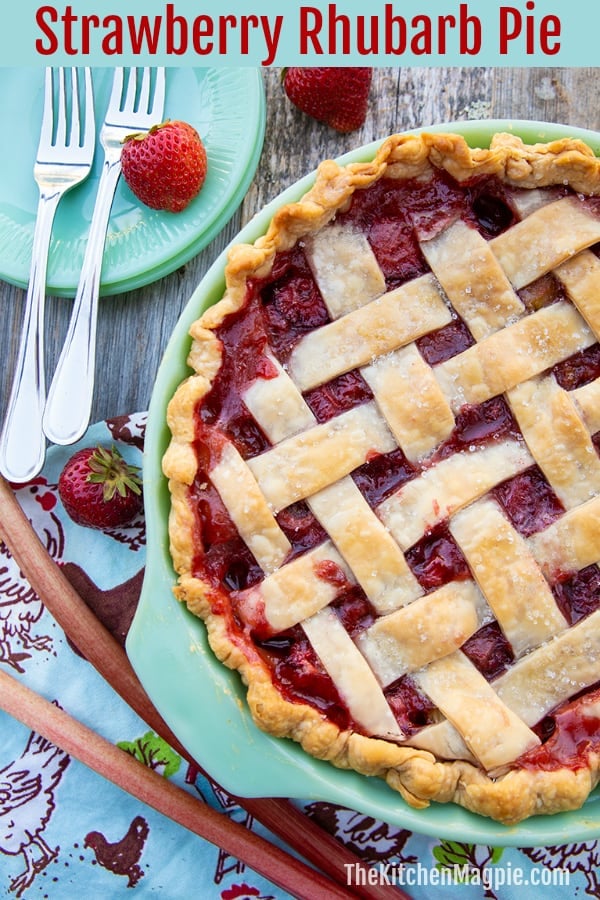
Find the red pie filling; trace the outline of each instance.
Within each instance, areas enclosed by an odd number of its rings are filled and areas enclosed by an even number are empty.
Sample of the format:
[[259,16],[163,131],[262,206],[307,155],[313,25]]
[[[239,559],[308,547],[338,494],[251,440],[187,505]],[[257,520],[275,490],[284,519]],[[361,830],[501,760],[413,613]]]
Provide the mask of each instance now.
[[[191,493],[197,516],[195,575],[212,586],[211,598],[215,612],[228,616],[231,640],[242,643],[251,657],[258,653],[271,670],[275,685],[288,700],[309,702],[341,728],[357,727],[299,625],[275,636],[257,622],[248,625],[237,612],[237,593],[262,581],[263,573],[237,531],[207,474],[219,457],[223,438],[232,441],[246,459],[261,453],[271,445],[242,402],[243,391],[257,376],[268,379],[277,373],[263,354],[268,346],[283,365],[301,336],[329,321],[328,314],[300,244],[276,256],[270,276],[250,284],[244,309],[228,316],[216,332],[222,346],[223,363],[211,389],[197,409],[197,443],[198,471]],[[351,206],[337,218],[363,230],[391,289],[428,271],[417,239],[433,235],[455,218],[462,218],[490,239],[517,221],[509,198],[500,182],[487,176],[461,186],[444,174],[438,174],[429,182],[402,183],[386,178],[355,194]],[[568,703],[535,727],[544,743],[521,760],[525,765],[542,768],[583,766],[590,750],[600,751],[600,729],[592,699],[597,696],[590,691]],[[516,529],[526,537],[546,527],[565,511],[537,465],[529,469],[497,486],[492,493]],[[406,552],[407,562],[426,593],[452,580],[470,577],[466,561],[443,522]],[[461,410],[451,437],[436,451],[434,462],[467,447],[521,434],[502,397]],[[353,473],[353,479],[371,506],[377,505],[420,471],[398,450],[372,458]],[[372,399],[371,390],[356,370],[304,394],[319,423]],[[600,569],[594,565],[552,586],[563,615],[573,624],[600,606]],[[514,661],[511,648],[496,622],[484,626],[463,645],[463,650],[487,679],[493,680]],[[430,722],[433,707],[408,675],[384,690],[401,728],[409,734]],[[303,501],[282,510],[276,519],[292,545],[291,558],[319,545],[328,536]],[[326,579],[337,579],[339,593],[334,607],[351,636],[368,626],[376,615],[360,587],[347,583],[337,568],[319,573]],[[430,365],[441,363],[474,343],[464,323],[454,315],[453,322],[416,342],[422,355]],[[554,367],[559,384],[569,391],[600,376],[600,348],[598,344]],[[565,297],[554,276],[546,276],[520,293],[525,305],[532,310]]]

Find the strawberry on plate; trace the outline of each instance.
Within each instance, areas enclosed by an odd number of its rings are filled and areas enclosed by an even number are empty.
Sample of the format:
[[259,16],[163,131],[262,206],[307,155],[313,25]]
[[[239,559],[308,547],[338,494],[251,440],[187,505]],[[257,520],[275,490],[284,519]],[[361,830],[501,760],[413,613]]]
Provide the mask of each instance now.
[[351,132],[361,127],[366,118],[372,75],[372,67],[289,67],[284,70],[282,78],[285,92],[292,103],[303,112],[341,132]]
[[186,208],[202,189],[207,173],[207,153],[198,132],[188,123],[177,120],[170,120],[152,127],[149,131],[132,134],[125,138],[121,155],[121,164],[123,177],[133,193],[145,205],[154,209],[179,212]]
[[98,446],[80,449],[68,460],[59,477],[58,486],[59,495],[66,512],[76,524],[101,530],[128,525],[140,512],[143,502],[139,467],[128,464],[114,446],[110,448]]

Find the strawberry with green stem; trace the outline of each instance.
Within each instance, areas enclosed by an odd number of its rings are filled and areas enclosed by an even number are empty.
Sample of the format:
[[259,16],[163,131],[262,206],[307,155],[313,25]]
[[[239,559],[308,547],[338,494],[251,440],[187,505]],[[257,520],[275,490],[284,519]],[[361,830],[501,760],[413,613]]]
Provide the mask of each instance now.
[[128,464],[114,445],[110,449],[101,446],[84,448],[78,451],[68,460],[59,477],[58,486],[59,495],[66,512],[76,524],[102,530],[128,525],[141,511],[143,506],[142,487],[139,467]]
[[188,123],[177,120],[170,120],[154,126],[147,132],[131,134],[125,138],[121,154],[121,168],[124,179],[135,196],[148,207],[176,213],[185,209],[200,191],[206,178],[208,162],[205,147],[197,131]]

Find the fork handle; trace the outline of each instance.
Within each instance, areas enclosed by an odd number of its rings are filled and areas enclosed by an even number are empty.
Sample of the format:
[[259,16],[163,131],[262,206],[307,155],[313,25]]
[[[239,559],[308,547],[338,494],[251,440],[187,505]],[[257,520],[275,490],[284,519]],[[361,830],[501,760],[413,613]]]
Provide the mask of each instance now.
[[73,310],[64,344],[48,394],[43,417],[43,429],[49,440],[62,445],[74,443],[83,435],[89,423],[94,387],[97,313],[103,253],[111,207],[121,169],[120,160],[105,160],[99,182],[97,195]]
[[32,248],[32,261],[16,365],[6,416],[0,438],[0,470],[7,479],[15,483],[23,483],[38,474],[44,464],[46,443],[41,424],[45,398],[44,317],[46,280],[48,253],[53,222],[61,193],[57,192],[49,195],[42,192],[39,198]]

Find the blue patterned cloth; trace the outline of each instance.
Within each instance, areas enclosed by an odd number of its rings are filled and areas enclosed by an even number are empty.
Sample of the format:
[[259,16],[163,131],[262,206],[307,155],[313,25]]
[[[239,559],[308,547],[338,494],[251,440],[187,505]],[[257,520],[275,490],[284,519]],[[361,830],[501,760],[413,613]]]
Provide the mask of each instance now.
[[[0,711],[0,896],[53,900],[160,897],[167,900],[258,898],[284,900],[288,895],[239,862],[134,799]],[[373,865],[380,881],[398,885],[413,898],[478,898],[522,898],[524,888],[529,897],[600,897],[600,845],[595,841],[559,847],[521,850],[471,845],[433,839],[377,821],[363,814],[320,802],[300,804],[309,815],[347,844],[356,854]],[[0,666],[78,719],[217,809],[273,840],[227,793],[194,771],[128,708],[72,646],[33,592],[4,546],[0,544]],[[40,477],[16,489],[19,500],[44,544],[95,612],[122,642],[125,638],[139,594],[145,559],[144,517],[125,530],[103,533],[74,526],[63,511],[57,492],[58,473],[75,448],[54,448]],[[129,461],[140,463],[145,421],[144,413],[94,425],[78,446],[115,442]],[[348,872],[351,885],[357,873]]]

